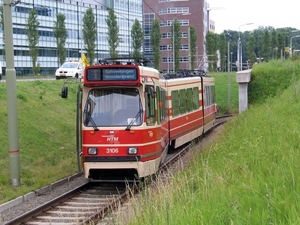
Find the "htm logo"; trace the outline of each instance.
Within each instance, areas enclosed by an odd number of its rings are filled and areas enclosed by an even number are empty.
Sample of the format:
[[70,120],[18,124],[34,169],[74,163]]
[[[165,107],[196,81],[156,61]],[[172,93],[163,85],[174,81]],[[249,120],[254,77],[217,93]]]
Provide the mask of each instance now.
[[114,141],[114,142],[118,141],[118,137],[110,136],[108,138],[107,136],[107,141],[110,142]]

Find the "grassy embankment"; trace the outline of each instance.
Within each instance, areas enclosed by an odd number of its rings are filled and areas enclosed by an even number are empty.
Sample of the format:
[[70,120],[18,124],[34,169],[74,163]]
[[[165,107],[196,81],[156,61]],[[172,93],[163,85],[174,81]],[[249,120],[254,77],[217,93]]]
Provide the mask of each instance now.
[[69,99],[61,99],[60,93],[63,81],[33,81],[29,82],[17,82],[18,115],[20,162],[20,186],[16,187],[11,186],[10,181],[8,136],[7,111],[6,86],[5,82],[0,82],[0,161],[0,204],[4,202],[31,191],[49,184],[57,180],[68,176],[77,172],[77,166],[75,144],[75,129],[76,91],[77,85],[70,85],[69,94]]
[[[196,154],[195,158],[187,169],[173,176],[168,184],[157,182],[155,191],[146,189],[142,196],[129,214],[132,215],[129,225],[140,224],[175,224],[179,225],[210,224],[219,225],[230,224],[291,224],[289,225],[300,224],[299,212],[300,208],[300,177],[299,173],[300,157],[300,122],[299,118],[300,104],[300,71],[299,62],[271,62],[267,64],[261,64],[253,69],[253,75],[254,85],[250,87],[257,94],[251,97],[251,101],[256,103],[251,105],[249,109],[228,123],[220,133],[212,145],[206,147],[201,154]],[[287,84],[287,89],[281,89]],[[115,224],[122,224],[121,220]]]

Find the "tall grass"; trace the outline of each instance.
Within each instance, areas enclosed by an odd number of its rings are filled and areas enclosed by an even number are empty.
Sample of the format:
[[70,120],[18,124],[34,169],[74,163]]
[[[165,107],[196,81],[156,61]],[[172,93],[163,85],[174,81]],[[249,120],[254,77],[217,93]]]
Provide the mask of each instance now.
[[216,102],[218,105],[221,114],[233,113],[237,113],[238,111],[238,84],[236,81],[236,73],[234,72],[229,73],[225,72],[216,72],[214,73],[209,73],[209,76],[211,76],[215,78],[215,86],[216,98]]
[[288,89],[282,91],[282,95],[267,99],[264,104],[251,106],[247,111],[230,121],[220,133],[213,144],[197,155],[188,168],[178,174],[167,184],[158,184],[156,191],[145,192],[143,197],[134,207],[132,219],[128,224],[205,224],[223,225],[228,224],[286,224],[300,224],[299,212],[300,208],[300,177],[299,173],[300,157],[300,145],[299,141],[300,133],[300,122],[299,118],[300,102],[299,95],[300,85],[299,81],[295,81]]
[[49,184],[57,180],[75,173],[77,169],[75,141],[75,127],[76,93],[77,85],[70,85],[69,94],[68,99],[61,99],[60,94],[63,81],[40,81],[36,80],[31,82],[17,82],[17,95],[19,139],[20,161],[20,182],[22,184],[18,187],[12,187],[10,183],[8,135],[7,130],[8,126],[7,121],[7,110],[6,87],[4,82],[0,82],[0,181],[0,203],[7,201],[20,195],[44,186]]

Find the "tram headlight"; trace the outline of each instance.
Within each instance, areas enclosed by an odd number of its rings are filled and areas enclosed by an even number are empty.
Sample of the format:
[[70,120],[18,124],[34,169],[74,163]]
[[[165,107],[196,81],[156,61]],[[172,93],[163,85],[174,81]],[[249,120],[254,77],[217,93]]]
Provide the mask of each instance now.
[[91,155],[97,155],[98,153],[98,149],[95,147],[89,147],[88,150],[88,154]]
[[134,155],[132,154],[137,154],[138,152],[138,148],[136,147],[129,147],[127,152],[129,153],[127,154]]

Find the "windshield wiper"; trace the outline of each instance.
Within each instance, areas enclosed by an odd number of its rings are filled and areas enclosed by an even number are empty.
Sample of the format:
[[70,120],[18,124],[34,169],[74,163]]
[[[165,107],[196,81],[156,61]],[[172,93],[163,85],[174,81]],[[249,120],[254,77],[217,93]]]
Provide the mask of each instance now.
[[136,122],[136,120],[140,115],[143,111],[141,108],[138,113],[136,115],[131,121],[128,125],[125,130],[130,130],[130,129],[134,122]]
[[[91,100],[90,98],[86,101],[88,101],[84,111],[85,116],[86,115],[85,123],[87,126],[89,122],[91,122],[93,127],[95,131],[99,131],[99,130],[91,115],[91,111],[86,109],[88,108],[88,105],[91,105]],[[89,107],[89,109],[90,108],[92,107]]]
[[91,116],[91,115],[89,112],[88,115],[89,119],[88,119],[92,124],[95,131],[99,131],[99,130],[96,124]]

